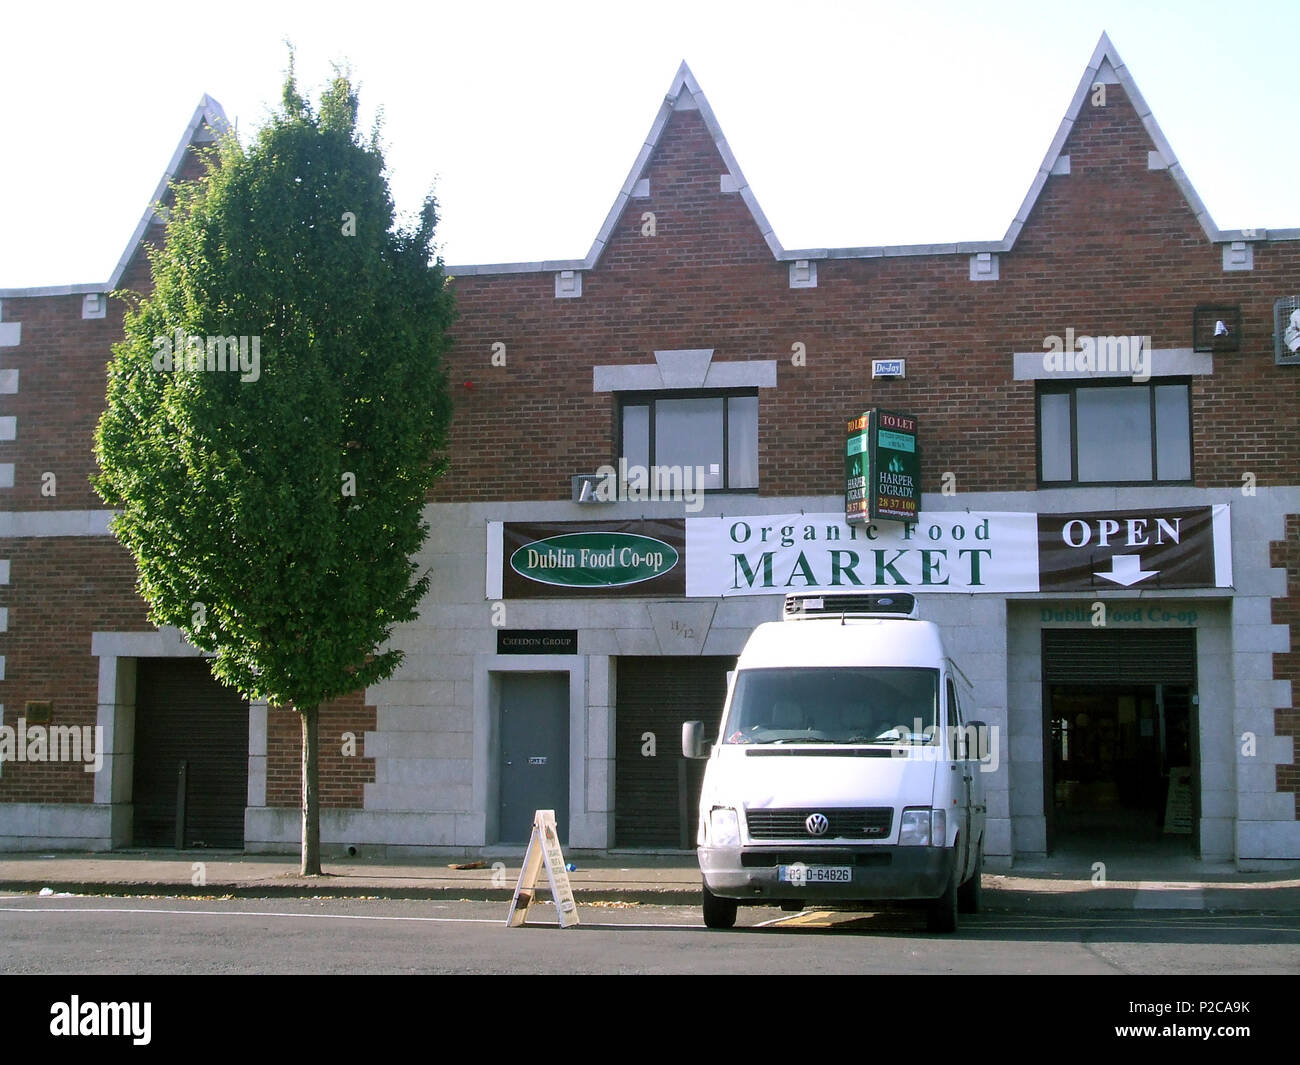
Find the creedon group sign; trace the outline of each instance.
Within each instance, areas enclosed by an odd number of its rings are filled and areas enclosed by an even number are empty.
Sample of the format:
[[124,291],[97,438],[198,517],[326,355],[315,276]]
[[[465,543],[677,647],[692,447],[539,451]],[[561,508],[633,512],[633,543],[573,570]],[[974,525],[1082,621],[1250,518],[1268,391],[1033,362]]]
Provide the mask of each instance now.
[[593,595],[719,597],[779,594],[805,589],[900,588],[925,592],[998,593],[1214,588],[1232,587],[1229,506],[1221,504],[1207,507],[1070,514],[946,511],[920,512],[917,521],[850,524],[838,513],[773,514],[589,523],[488,523],[488,598],[580,597]]

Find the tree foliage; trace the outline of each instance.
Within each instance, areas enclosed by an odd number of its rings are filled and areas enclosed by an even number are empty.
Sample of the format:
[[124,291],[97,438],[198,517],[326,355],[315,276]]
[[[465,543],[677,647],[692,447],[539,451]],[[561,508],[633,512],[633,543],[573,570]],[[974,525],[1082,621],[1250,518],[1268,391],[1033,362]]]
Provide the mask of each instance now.
[[412,225],[397,225],[376,133],[367,144],[357,133],[358,96],[347,74],[336,72],[315,110],[298,92],[291,65],[280,106],[246,151],[229,135],[209,151],[204,179],[175,186],[163,244],[152,251],[153,293],[132,299],[108,371],[107,406],[97,430],[95,489],[118,512],[112,530],[137,560],[140,592],[156,625],[179,627],[193,644],[214,654],[213,673],[251,698],[306,709],[384,679],[397,668],[402,654],[384,646],[396,624],[414,619],[428,583],[410,559],[429,532],[420,515],[427,491],[438,474],[451,410],[440,360],[454,305],[432,243],[438,214],[432,195]]

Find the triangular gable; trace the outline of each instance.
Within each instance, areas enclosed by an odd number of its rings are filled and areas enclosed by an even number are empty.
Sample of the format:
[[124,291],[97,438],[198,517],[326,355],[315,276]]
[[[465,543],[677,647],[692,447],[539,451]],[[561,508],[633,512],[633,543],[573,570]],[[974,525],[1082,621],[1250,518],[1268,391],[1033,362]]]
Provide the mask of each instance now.
[[1218,228],[1176,157],[1150,109],[1107,34],[1103,33],[1085,70],[1065,115],[1024,200],[1001,243],[982,250],[1009,252],[1033,209],[1046,182],[1057,166],[1064,146],[1086,101],[1097,83],[1118,84],[1124,89],[1159,158],[1159,165],[1152,168],[1167,170],[1210,241],[1223,242],[1246,239],[1261,239],[1269,235],[1276,238],[1289,236],[1293,231],[1266,233],[1262,230],[1252,230],[1248,235],[1240,230],[1223,231]]
[[639,181],[644,177],[651,158],[663,135],[669,119],[674,112],[693,110],[699,113],[728,172],[735,184],[735,191],[741,196],[764,240],[777,258],[783,256],[783,250],[744,176],[709,104],[687,64],[684,60],[679,67],[646,139],[609,213],[585,259],[571,269],[592,269],[599,260]]
[[211,144],[222,133],[229,129],[229,122],[219,102],[205,94],[196,108],[159,183],[112,274],[107,286],[109,292],[116,290],[126,270],[137,253],[147,231],[157,214],[157,206],[163,200],[171,184],[178,176],[187,151],[193,146]]
[[205,94],[199,102],[159,183],[131,237],[108,282],[104,283],[88,283],[22,288],[0,289],[0,298],[13,298],[84,294],[88,295],[109,293],[117,289],[126,270],[135,256],[151,223],[157,214],[156,207],[166,194],[170,184],[179,175],[186,151],[194,144],[211,144],[219,134],[229,129],[229,122],[220,103]]

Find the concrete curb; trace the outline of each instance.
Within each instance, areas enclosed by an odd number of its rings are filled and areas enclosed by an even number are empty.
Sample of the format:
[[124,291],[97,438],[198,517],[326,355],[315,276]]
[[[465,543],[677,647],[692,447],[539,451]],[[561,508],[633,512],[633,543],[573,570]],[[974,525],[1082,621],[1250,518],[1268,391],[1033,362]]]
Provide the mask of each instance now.
[[[1278,913],[1300,914],[1300,888],[1235,887],[1198,883],[1144,887],[1125,884],[1099,888],[1086,882],[1040,882],[991,885],[985,880],[983,908],[995,912],[1038,913],[1141,912]],[[379,882],[330,883],[328,876],[320,882],[303,879],[211,881],[198,888],[189,883],[58,879],[0,881],[0,893],[34,895],[46,889],[57,895],[223,899],[289,898],[384,899],[437,901],[458,900],[510,903],[514,886],[495,888],[467,882],[438,885],[407,885]],[[696,886],[673,884],[656,887],[642,883],[586,885],[574,882],[574,896],[581,903],[619,902],[646,905],[699,906],[701,894]]]

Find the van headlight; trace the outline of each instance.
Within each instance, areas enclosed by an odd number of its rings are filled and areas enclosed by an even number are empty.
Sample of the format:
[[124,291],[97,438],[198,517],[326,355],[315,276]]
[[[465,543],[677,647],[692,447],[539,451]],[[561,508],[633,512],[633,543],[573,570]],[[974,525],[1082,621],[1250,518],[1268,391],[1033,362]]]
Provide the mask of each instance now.
[[910,808],[903,811],[900,826],[899,845],[924,846],[944,846],[946,842],[946,811],[942,809],[920,808]]
[[710,842],[712,846],[723,847],[735,847],[740,845],[739,821],[737,811],[731,808],[723,807],[714,807],[710,812]]

